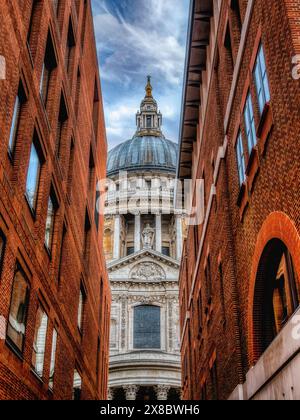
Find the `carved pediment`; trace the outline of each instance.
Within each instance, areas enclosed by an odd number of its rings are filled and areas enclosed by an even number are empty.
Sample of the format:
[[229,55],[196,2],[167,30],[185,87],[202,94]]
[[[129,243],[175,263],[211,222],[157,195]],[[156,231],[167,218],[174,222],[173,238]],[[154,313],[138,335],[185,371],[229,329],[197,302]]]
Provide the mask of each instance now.
[[133,267],[133,268],[130,274],[130,279],[133,280],[147,282],[160,282],[166,280],[166,274],[163,269],[163,268],[158,265],[158,264],[151,262],[142,262]]

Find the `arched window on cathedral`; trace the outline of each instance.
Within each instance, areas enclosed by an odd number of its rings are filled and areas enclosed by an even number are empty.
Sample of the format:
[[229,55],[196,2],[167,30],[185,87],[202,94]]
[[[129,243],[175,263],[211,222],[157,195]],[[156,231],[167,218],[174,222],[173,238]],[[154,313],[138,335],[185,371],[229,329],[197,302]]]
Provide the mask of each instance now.
[[284,327],[299,306],[299,285],[296,276],[291,255],[289,251],[282,241],[275,239],[268,243],[263,253],[260,261],[256,279],[253,314],[255,339],[256,345],[256,356],[260,357]]
[[161,323],[160,318],[161,314],[160,307],[148,305],[143,305],[134,308],[134,349],[161,349]]

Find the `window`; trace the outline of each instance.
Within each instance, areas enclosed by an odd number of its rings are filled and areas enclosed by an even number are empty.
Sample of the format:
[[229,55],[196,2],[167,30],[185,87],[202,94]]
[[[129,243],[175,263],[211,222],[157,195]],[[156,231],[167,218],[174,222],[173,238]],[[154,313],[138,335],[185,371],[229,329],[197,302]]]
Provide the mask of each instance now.
[[250,153],[257,143],[256,132],[254,116],[251,94],[249,92],[247,99],[244,112],[245,125],[248,144],[248,148]]
[[43,65],[42,64],[42,69],[40,81],[40,95],[44,105],[46,109],[47,106],[48,98],[49,94],[52,71],[57,67],[57,63],[56,59],[53,45],[50,33],[49,32],[48,36],[46,48]]
[[27,176],[26,189],[26,195],[29,205],[34,212],[36,208],[39,184],[41,168],[41,160],[38,151],[36,143],[34,138],[31,148],[29,164]]
[[68,115],[66,105],[63,94],[61,94],[60,105],[58,120],[57,125],[56,146],[56,153],[59,158],[61,157],[62,146],[63,136],[65,128],[66,123],[68,119]]
[[274,280],[273,301],[274,321],[274,337],[278,334],[296,310],[299,305],[299,303],[293,268],[290,254],[286,251],[282,256],[276,277]]
[[245,158],[244,151],[243,141],[241,131],[238,136],[236,147],[236,151],[238,167],[239,180],[240,186],[245,182],[246,178]]
[[162,247],[162,254],[166,256],[170,257],[170,247],[164,247],[166,246]]
[[55,365],[56,359],[57,341],[58,335],[56,329],[53,329],[52,340],[51,356],[50,367],[49,386],[49,387],[52,391],[54,384]]
[[73,58],[73,54],[75,45],[75,40],[73,28],[72,23],[72,21],[70,17],[69,23],[68,34],[66,46],[65,57],[65,61],[66,69],[68,73],[70,72]]
[[262,114],[265,106],[270,100],[270,94],[268,78],[265,59],[263,47],[261,44],[258,54],[255,67],[255,79],[256,87],[258,98],[260,113]]
[[22,353],[23,351],[26,327],[27,314],[29,299],[29,288],[28,284],[27,279],[22,269],[17,265],[17,268],[14,277],[11,300],[9,317],[7,331],[7,336],[8,340],[16,349]]
[[0,274],[1,274],[4,257],[6,244],[6,238],[1,229],[0,231]]
[[135,251],[135,248],[133,247],[127,247],[127,256],[133,255]]
[[32,364],[34,368],[36,373],[41,377],[43,376],[44,361],[45,355],[46,340],[47,334],[48,316],[40,306],[37,313],[36,321],[34,341],[33,348],[32,360]]
[[83,329],[84,316],[84,312],[86,297],[83,287],[84,286],[81,286],[79,296],[78,313],[77,324],[80,331],[81,333]]
[[10,131],[9,142],[8,147],[11,157],[14,153],[17,137],[19,127],[21,110],[23,104],[26,100],[26,98],[24,90],[21,83],[20,83],[15,101]]
[[81,398],[82,380],[77,370],[74,371],[73,388],[73,394],[72,399],[75,401],[79,401]]
[[152,306],[148,306],[139,306],[134,309],[134,349],[161,349],[160,316],[160,307]]
[[291,254],[283,242],[278,239],[273,239],[267,245],[262,255],[257,272],[254,300],[253,316],[255,320],[254,324],[254,332],[255,348],[254,346],[255,357],[259,357],[265,351],[291,318],[299,306],[300,291],[298,286],[299,282],[294,267]]
[[147,116],[147,128],[151,128],[152,124],[152,120],[151,116]]
[[46,223],[45,236],[45,245],[47,249],[47,250],[51,252],[53,240],[54,231],[55,217],[58,207],[57,201],[53,191],[51,191],[50,196],[48,202],[48,206]]

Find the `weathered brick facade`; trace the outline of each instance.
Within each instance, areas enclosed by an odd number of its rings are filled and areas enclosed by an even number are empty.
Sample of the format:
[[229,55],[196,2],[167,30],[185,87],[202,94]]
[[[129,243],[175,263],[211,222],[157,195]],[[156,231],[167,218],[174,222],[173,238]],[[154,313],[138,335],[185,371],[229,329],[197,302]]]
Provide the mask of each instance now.
[[[2,0],[0,11],[0,54],[6,60],[6,79],[0,81],[0,231],[6,245],[1,250],[0,310],[1,322],[0,353],[0,399],[72,399],[75,369],[81,379],[81,392],[77,399],[105,399],[107,394],[108,356],[110,305],[110,291],[102,248],[103,217],[95,211],[97,181],[105,177],[107,147],[91,7],[89,0],[38,1],[32,0]],[[42,374],[38,375],[32,363],[33,345],[35,339],[36,313],[40,307],[48,317]],[[30,206],[30,200],[25,195],[28,178],[29,162],[33,139],[40,161],[40,171],[35,206]],[[27,307],[11,302],[15,274],[20,268],[29,290]],[[51,246],[45,247],[45,233],[49,196],[55,197],[55,212]],[[21,99],[14,138],[14,147],[8,152],[17,93]],[[14,326],[14,335],[25,336],[22,349],[15,346],[6,333],[9,323]],[[80,290],[84,297],[80,330],[78,318]],[[58,333],[55,360],[53,357],[53,329]],[[55,363],[52,391],[49,385],[50,365]],[[11,315],[14,304],[18,310],[17,318]],[[43,339],[43,330],[39,337],[39,346]]]
[[[260,358],[265,347],[258,326],[265,321],[261,316],[258,283],[264,250],[271,240],[280,240],[290,253],[299,295],[300,261],[299,153],[300,149],[300,81],[295,68],[295,56],[300,54],[300,0],[267,0],[211,1],[193,0],[192,3],[184,101],[182,115],[179,178],[205,179],[205,222],[198,227],[190,227],[185,243],[180,282],[183,380],[184,399],[227,399],[239,384],[243,384],[250,369]],[[259,107],[258,92],[254,75],[259,51],[261,44],[264,52],[270,95],[261,113]],[[247,129],[244,117],[245,106],[249,91],[252,99],[257,143],[251,150],[247,144]],[[236,147],[240,131],[245,157],[245,171],[241,171],[243,182],[239,185],[239,178]]]

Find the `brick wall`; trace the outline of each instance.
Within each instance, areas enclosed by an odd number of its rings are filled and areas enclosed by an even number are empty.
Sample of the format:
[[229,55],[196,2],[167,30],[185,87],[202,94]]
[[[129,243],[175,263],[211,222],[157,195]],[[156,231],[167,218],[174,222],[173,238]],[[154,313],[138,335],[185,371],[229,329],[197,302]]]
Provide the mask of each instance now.
[[[206,118],[198,122],[198,134],[193,146],[193,173],[199,178],[204,176],[207,205],[213,181],[216,188],[206,230],[199,228],[199,237],[203,236],[204,241],[201,250],[194,238],[192,228],[186,241],[180,277],[182,309],[182,363],[188,355],[190,373],[184,384],[184,397],[192,399],[213,399],[217,388],[218,399],[226,399],[239,383],[243,383],[246,374],[256,359],[253,350],[253,300],[253,290],[258,262],[266,242],[266,235],[260,236],[265,222],[272,215],[272,222],[267,229],[269,238],[278,237],[278,231],[294,231],[285,226],[294,226],[299,235],[300,231],[299,218],[299,140],[300,124],[299,119],[300,87],[299,80],[292,79],[292,57],[300,53],[299,44],[300,30],[299,25],[300,1],[285,0],[280,2],[255,0],[240,2],[220,1],[220,16],[216,38],[217,48],[212,60],[212,76],[206,109]],[[263,45],[270,88],[271,100],[262,117],[260,116],[253,72],[254,65],[260,43]],[[252,97],[258,144],[249,156],[243,114],[246,97],[249,89]],[[240,189],[235,146],[239,129],[243,136],[247,174],[245,186]],[[292,255],[296,274],[299,278],[297,252],[299,255],[299,236],[286,234],[281,234],[281,239],[288,247]],[[217,178],[213,179],[218,150],[225,143],[227,147],[225,157],[221,161],[217,174]],[[211,269],[212,295],[207,297],[205,273],[209,257]],[[236,13],[231,6],[239,2],[240,16],[245,30],[247,19],[249,19],[248,31],[241,33]],[[226,33],[229,29],[231,40],[231,55],[225,45]],[[215,359],[217,370],[217,387],[215,383],[212,368]],[[198,299],[200,289],[202,293],[202,313],[200,317]],[[209,58],[212,48],[210,44],[206,50]],[[194,286],[190,292],[191,276],[194,280]],[[196,9],[201,2],[195,1]],[[258,256],[257,246],[261,250]]]
[[[54,2],[46,0],[38,1],[32,10],[33,0],[5,1],[1,3],[0,18],[0,54],[6,58],[6,80],[0,81],[0,130],[1,134],[0,157],[0,228],[6,238],[6,243],[1,272],[0,289],[0,315],[8,321],[14,274],[17,261],[25,272],[30,290],[25,338],[23,352],[16,352],[5,339],[0,341],[0,399],[72,399],[74,369],[78,371],[82,380],[81,399],[106,399],[107,385],[110,303],[110,292],[102,247],[104,219],[100,216],[98,230],[95,220],[96,182],[105,177],[107,148],[96,50],[90,1],[61,0],[56,12],[53,6]],[[31,209],[25,197],[26,183],[31,145],[34,131],[43,157],[35,213]],[[38,305],[42,306],[49,318],[47,332],[43,375],[40,379],[32,370],[32,350]],[[48,202],[50,191],[55,195],[58,207],[55,218],[51,251],[46,249],[44,243]],[[15,100],[21,82],[24,95],[13,153],[7,154]],[[43,103],[40,94],[40,83],[45,53],[49,59],[49,40],[55,63],[49,82],[47,103]],[[53,328],[57,329],[58,335],[53,391],[49,391],[49,381]],[[81,333],[77,326],[78,305],[80,288],[84,289],[86,299],[84,307],[83,325]],[[60,143],[58,152],[58,122],[62,102],[66,116],[60,136]],[[86,220],[89,220],[90,230],[85,234]],[[70,51],[67,58],[66,46],[68,38]],[[94,166],[90,170],[91,155]]]

